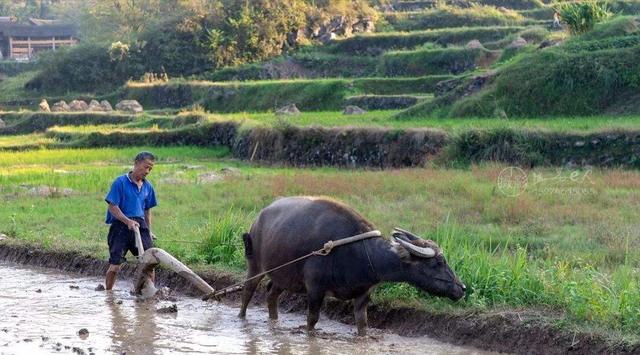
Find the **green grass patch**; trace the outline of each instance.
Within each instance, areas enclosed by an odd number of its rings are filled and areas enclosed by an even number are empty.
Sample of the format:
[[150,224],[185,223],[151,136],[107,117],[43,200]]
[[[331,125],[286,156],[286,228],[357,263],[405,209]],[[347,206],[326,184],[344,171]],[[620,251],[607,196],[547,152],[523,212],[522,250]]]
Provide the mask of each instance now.
[[325,53],[321,51],[296,54],[292,58],[293,62],[316,77],[322,77],[326,78],[333,77],[340,77],[347,78],[373,76],[376,72],[377,59],[373,57],[363,56],[346,55],[342,53]]
[[341,77],[345,78],[362,77],[375,75],[377,62],[376,58],[365,56],[358,56],[328,53],[318,50],[316,51],[302,51],[287,57],[280,57],[264,63],[257,63],[225,68],[212,72],[199,75],[198,79],[213,81],[239,81],[280,79],[284,77],[327,78],[334,78]]
[[[640,85],[639,63],[636,59],[640,53],[640,46],[635,45],[634,32],[638,30],[634,18],[622,17],[596,26],[595,30],[570,40],[565,45],[533,51],[526,55],[517,56],[518,60],[510,60],[499,68],[495,76],[477,93],[460,97],[444,95],[431,102],[412,107],[401,117],[438,115],[452,117],[525,117],[576,116],[614,114],[636,114],[640,112],[640,108],[637,104],[637,89]],[[463,85],[455,89],[465,90]]]
[[31,97],[36,96],[35,92],[26,90],[24,87],[25,84],[35,76],[36,72],[24,72],[0,81],[0,101],[4,102],[18,100],[23,99],[27,97]]
[[553,35],[550,31],[543,27],[539,26],[534,26],[526,29],[513,34],[507,36],[497,41],[482,43],[486,48],[495,50],[498,49],[507,49],[513,41],[520,37],[526,40],[528,44],[538,44],[542,42],[550,37],[558,35]]
[[141,119],[145,116],[137,116],[118,113],[98,113],[80,112],[74,113],[70,112],[66,113],[23,112],[10,112],[6,113],[0,113],[0,119],[7,122],[7,126],[0,129],[0,135],[11,135],[25,133],[41,132],[52,126],[72,125],[103,124],[110,124],[127,123],[137,119]]
[[530,9],[539,8],[544,6],[544,2],[540,0],[481,0],[477,3],[484,5],[499,7],[503,7],[509,9]]
[[0,76],[4,75],[5,76],[10,77],[18,75],[27,72],[33,71],[36,67],[36,62],[20,62],[14,61],[4,60],[0,62]]
[[443,49],[427,49],[411,51],[386,52],[382,57],[380,67],[380,72],[387,76],[412,76],[452,74],[460,74],[481,67],[487,67],[498,58],[499,52],[491,51],[483,48],[479,49],[459,48],[447,48]]
[[[466,170],[428,169],[380,171],[317,169],[298,170],[279,168],[260,168],[220,158],[216,150],[190,147],[136,147],[124,149],[42,150],[7,154],[0,153],[0,193],[0,230],[15,242],[59,250],[79,250],[98,258],[107,258],[104,196],[112,180],[129,169],[134,155],[142,149],[153,151],[159,158],[149,178],[158,192],[159,206],[154,209],[154,232],[159,238],[156,244],[190,265],[213,263],[208,267],[240,268],[243,263],[240,245],[240,233],[247,230],[259,210],[279,196],[300,195],[327,195],[343,200],[373,222],[385,233],[395,226],[403,227],[439,243],[452,267],[471,290],[467,298],[455,304],[428,296],[405,285],[385,285],[374,294],[375,303],[398,302],[432,310],[489,310],[507,307],[561,312],[568,323],[624,334],[629,339],[638,340],[639,277],[636,271],[640,257],[636,246],[640,239],[635,223],[635,193],[640,185],[640,175],[635,171],[528,169],[529,185],[517,196],[505,195],[498,187],[498,177],[505,166],[479,165]],[[68,196],[33,194],[31,187],[41,185],[72,189]],[[221,179],[208,183],[199,176],[220,173]],[[225,175],[222,167],[236,167],[237,173]],[[579,194],[563,193],[584,187],[589,192]],[[83,216],[83,223],[76,223],[78,214]],[[355,191],[352,186],[368,186]]]
[[410,31],[430,29],[465,27],[471,27],[521,25],[524,19],[518,12],[511,10],[499,10],[495,7],[489,6],[476,5],[468,8],[462,8],[450,6],[443,6],[419,12],[401,12],[385,15],[386,21],[397,31]]
[[433,93],[438,82],[451,79],[455,76],[452,75],[430,75],[432,76],[398,78],[367,78],[357,79],[353,81],[353,85],[359,92],[364,94],[387,95],[413,94],[416,93]]
[[[444,130],[452,133],[476,129],[523,128],[556,132],[567,132],[574,131],[587,132],[634,129],[640,126],[640,116],[575,116],[544,118],[527,117],[521,118],[443,118],[432,116],[421,116],[407,117],[400,120],[395,117],[401,110],[374,110],[361,115],[345,115],[340,111],[303,112],[299,115],[292,117],[280,116],[272,112],[262,112],[256,113],[244,112],[221,114],[209,114],[199,113],[191,115],[186,112],[178,116],[160,117],[150,116],[137,119],[128,123],[117,124],[87,125],[79,122],[75,125],[53,125],[46,131],[51,132],[84,133],[111,133],[121,131],[139,130],[140,132],[161,131],[178,128],[186,128],[194,124],[209,124],[217,122],[234,122],[247,128],[263,125],[270,127],[292,126],[303,127],[315,126],[332,127],[342,127],[355,126],[359,127],[410,128],[435,128]],[[44,137],[45,133],[32,135],[15,136],[7,135],[0,137],[6,147],[21,142],[28,143],[32,137]],[[192,118],[180,123],[183,117]],[[22,115],[31,115],[30,112]]]
[[396,110],[370,111],[363,115],[347,116],[339,112],[308,112],[292,118],[280,117],[272,113],[239,113],[220,115],[226,119],[235,120],[239,122],[248,121],[253,121],[276,127],[280,125],[292,125],[305,127],[312,126],[338,127],[345,126],[398,128],[435,128],[454,133],[477,129],[523,128],[556,132],[569,132],[574,131],[585,132],[593,132],[607,130],[620,130],[635,129],[640,127],[640,116],[604,116],[537,118],[532,117],[507,119],[493,118],[456,118],[416,117],[399,120],[394,117],[400,111]]
[[610,38],[631,35],[640,35],[640,26],[638,17],[626,16],[620,16],[614,18],[607,22],[595,25],[594,29],[578,37],[573,38],[572,41],[583,41],[602,40]]
[[488,89],[453,105],[450,116],[493,116],[496,110],[503,110],[509,116],[597,115],[627,105],[626,110],[631,113],[640,111],[632,98],[636,94],[640,79],[637,75],[640,70],[639,63],[636,59],[640,53],[640,47],[623,48],[589,52],[567,53],[558,49],[539,52],[515,62],[502,70]]
[[32,134],[17,136],[0,136],[0,150],[5,149],[20,150],[32,148],[36,148],[47,145],[52,144],[56,142],[54,138],[48,137],[41,133]]
[[302,110],[310,110],[314,111],[341,108],[344,99],[349,93],[351,89],[344,80],[291,80],[248,82],[235,82],[225,83],[182,81],[174,81],[164,84],[145,84],[129,83],[124,89],[122,96],[139,101],[144,107],[161,108],[200,106],[209,111],[222,112],[247,111],[260,111],[275,110],[283,106],[294,103]]
[[476,39],[482,42],[490,42],[499,40],[509,35],[523,30],[524,27],[513,26],[507,27],[467,27],[421,31],[378,33],[360,35],[337,41],[325,49],[333,53],[341,53],[348,54],[361,53],[365,54],[370,53],[378,54],[384,51],[392,50],[411,49],[429,43],[433,43],[444,46],[453,45],[465,45],[470,41]]

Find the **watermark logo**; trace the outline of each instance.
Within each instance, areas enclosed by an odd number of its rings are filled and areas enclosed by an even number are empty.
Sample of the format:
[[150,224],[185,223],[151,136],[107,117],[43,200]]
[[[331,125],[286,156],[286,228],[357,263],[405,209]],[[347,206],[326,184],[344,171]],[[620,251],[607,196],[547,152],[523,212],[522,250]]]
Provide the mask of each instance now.
[[497,186],[499,191],[503,194],[507,196],[515,197],[521,194],[526,190],[528,182],[528,176],[526,172],[522,169],[518,167],[509,167],[502,170],[499,175],[497,181]]
[[532,194],[542,195],[546,194],[571,195],[584,195],[596,193],[591,169],[581,170],[570,170],[562,168],[557,169],[554,173],[548,173],[534,172],[530,175],[522,169],[518,167],[509,167],[502,170],[499,175],[497,181],[497,185],[498,191],[507,196],[514,197],[518,196],[527,191]]

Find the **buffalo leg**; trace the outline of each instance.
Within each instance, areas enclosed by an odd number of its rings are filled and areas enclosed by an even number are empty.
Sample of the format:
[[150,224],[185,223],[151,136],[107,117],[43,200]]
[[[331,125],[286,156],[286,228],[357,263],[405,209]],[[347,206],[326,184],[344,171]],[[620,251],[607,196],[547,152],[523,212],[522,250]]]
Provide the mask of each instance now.
[[308,309],[307,326],[307,330],[310,331],[314,330],[314,328],[319,319],[320,309],[321,309],[324,297],[324,291],[316,290],[308,291]]
[[370,300],[369,294],[367,293],[359,297],[354,300],[354,308],[355,318],[359,336],[365,336],[367,331],[368,324],[367,317],[367,307]]
[[[242,301],[242,305],[238,316],[242,318],[246,317],[246,311],[250,301],[256,289],[260,282],[263,277],[259,277],[246,282],[245,283],[243,288]],[[250,271],[248,277],[248,278],[255,274]]]
[[269,319],[278,319],[278,299],[283,290],[274,285],[270,282],[268,287],[267,302],[269,314]]

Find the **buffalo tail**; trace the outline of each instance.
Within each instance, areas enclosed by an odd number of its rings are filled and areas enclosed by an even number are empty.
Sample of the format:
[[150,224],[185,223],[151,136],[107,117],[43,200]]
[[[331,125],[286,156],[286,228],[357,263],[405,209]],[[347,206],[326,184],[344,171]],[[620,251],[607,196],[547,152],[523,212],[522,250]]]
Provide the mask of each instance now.
[[244,233],[242,237],[243,239],[244,246],[245,252],[245,257],[249,259],[253,256],[253,251],[251,237],[249,233]]

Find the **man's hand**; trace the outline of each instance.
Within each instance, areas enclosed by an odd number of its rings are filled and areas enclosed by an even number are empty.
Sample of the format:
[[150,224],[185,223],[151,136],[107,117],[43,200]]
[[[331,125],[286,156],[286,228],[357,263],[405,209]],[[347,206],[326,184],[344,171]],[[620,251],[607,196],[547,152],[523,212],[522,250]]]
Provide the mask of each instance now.
[[139,223],[134,220],[130,219],[128,219],[126,223],[126,224],[129,229],[130,230],[134,230],[135,228],[139,228]]

